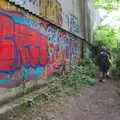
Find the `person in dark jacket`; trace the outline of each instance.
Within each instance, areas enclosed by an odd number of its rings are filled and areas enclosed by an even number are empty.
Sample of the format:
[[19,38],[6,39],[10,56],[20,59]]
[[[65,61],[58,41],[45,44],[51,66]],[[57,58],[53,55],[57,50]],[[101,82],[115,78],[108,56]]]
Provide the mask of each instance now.
[[102,82],[103,82],[104,78],[107,77],[107,73],[110,67],[110,63],[109,58],[110,58],[110,54],[104,47],[98,54],[97,58],[97,62],[101,73],[102,73],[102,79],[99,80]]

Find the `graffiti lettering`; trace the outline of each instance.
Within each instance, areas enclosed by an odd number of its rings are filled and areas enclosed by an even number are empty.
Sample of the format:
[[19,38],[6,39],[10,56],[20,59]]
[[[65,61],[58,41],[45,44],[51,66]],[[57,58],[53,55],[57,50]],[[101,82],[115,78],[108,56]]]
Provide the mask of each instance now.
[[71,15],[66,15],[65,14],[64,19],[67,26],[65,27],[71,31],[71,32],[76,33],[80,33],[80,29],[79,26],[80,26],[78,22],[78,20],[75,16]]
[[34,20],[29,16],[29,18],[20,13],[15,12],[5,11],[0,11],[0,20],[1,18],[0,25],[0,87],[5,87],[9,85],[15,86],[13,85],[17,84],[21,84],[21,80],[36,80],[41,79],[53,74],[55,72],[60,72],[61,70],[61,66],[66,64],[66,61],[70,61],[74,64],[78,55],[80,44],[76,42],[75,41],[69,34],[67,34],[60,30],[51,26],[47,26],[47,24],[43,22],[40,23]]
[[[0,37],[1,37],[0,42],[0,52],[1,50],[0,57],[0,70],[6,72],[10,71],[14,71],[17,67],[21,67],[21,65],[24,65],[26,67],[35,67],[39,65],[40,65],[44,66],[47,62],[48,58],[48,50],[47,52],[48,45],[47,38],[42,35],[38,33],[34,30],[29,29],[27,26],[20,24],[15,24],[15,23],[11,18],[10,19],[8,14],[8,16],[4,15],[0,15],[0,19],[2,19],[2,21],[0,21],[1,34]],[[41,42],[38,41],[41,40]]]

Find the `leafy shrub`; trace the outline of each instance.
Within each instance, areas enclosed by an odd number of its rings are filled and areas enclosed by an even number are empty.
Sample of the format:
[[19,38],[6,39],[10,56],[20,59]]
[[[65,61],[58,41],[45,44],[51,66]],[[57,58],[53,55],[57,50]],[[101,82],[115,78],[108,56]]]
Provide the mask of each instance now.
[[107,10],[109,12],[113,11],[114,10],[118,10],[119,8],[119,6],[120,0],[92,0],[94,4],[95,7],[97,8],[101,8]]
[[94,61],[88,58],[85,58],[82,63],[83,69],[82,70],[87,73],[85,74],[91,77],[95,77],[98,71],[98,69],[97,65],[93,62]]
[[120,80],[120,51],[119,53],[120,49],[117,49],[112,52],[114,52],[113,57],[112,70],[111,68],[112,75],[115,80]]
[[96,31],[94,33],[94,40],[101,42],[99,43],[101,44],[107,48],[113,49],[111,48],[117,48],[117,42],[119,38],[118,36],[119,34],[119,30],[117,30],[107,25],[99,25],[98,27],[97,25]]
[[80,87],[82,85],[94,85],[96,82],[94,78],[93,80],[93,78],[89,76],[91,71],[90,70],[90,69],[84,66],[72,66],[71,71],[70,71],[66,73],[64,72],[62,76],[59,77],[61,78],[59,78],[61,82],[63,87],[70,87],[76,89]]

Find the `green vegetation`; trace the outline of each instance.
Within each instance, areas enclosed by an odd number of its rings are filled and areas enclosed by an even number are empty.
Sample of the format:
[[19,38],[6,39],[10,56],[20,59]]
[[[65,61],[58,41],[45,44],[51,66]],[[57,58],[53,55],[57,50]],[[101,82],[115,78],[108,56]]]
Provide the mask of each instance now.
[[99,48],[98,52],[102,46],[103,46],[110,49],[112,56],[112,64],[111,71],[113,78],[119,80],[120,78],[120,61],[119,63],[120,59],[120,51],[119,44],[120,46],[119,42],[120,38],[119,40],[120,34],[119,35],[120,30],[119,29],[115,29],[109,26],[98,26],[94,35],[94,37],[95,41],[93,42],[94,44],[98,43],[100,44],[97,44],[97,48]]
[[116,10],[119,9],[120,5],[120,0],[93,0],[93,2],[96,8],[102,8],[107,10],[108,11]]
[[[37,104],[38,105],[46,101],[53,100],[58,96],[65,94],[70,94],[77,90],[78,90],[83,86],[89,85],[93,85],[97,83],[96,82],[95,79],[93,79],[96,75],[97,74],[97,70],[98,70],[95,65],[91,60],[85,59],[81,65],[79,66],[76,65],[71,67],[70,71],[66,72],[64,70],[64,72],[60,74],[56,74],[53,78],[54,78],[54,82],[50,83],[47,84],[48,89],[45,91],[39,94],[36,98],[32,99],[26,98],[24,99],[24,103],[21,109],[22,112],[25,113],[27,109],[33,105],[33,104]],[[49,82],[51,80],[53,81],[52,77],[50,80],[49,78]]]
[[112,74],[114,80],[120,80],[120,48],[116,49],[114,49],[112,50],[113,56],[113,61],[111,70]]
[[[95,45],[97,49],[98,47],[97,53],[101,48],[103,46],[110,49],[112,57],[112,63],[111,72],[114,79],[120,80],[120,28],[113,28],[109,26],[105,25],[106,26],[100,25],[96,28],[94,35],[94,43],[93,41],[94,47]],[[108,11],[108,14],[112,16],[116,22],[117,23],[119,24],[120,20],[119,14],[120,12],[120,0],[93,0],[93,2],[96,8],[104,9],[104,10]]]
[[80,88],[78,87],[81,87],[81,85],[93,85],[97,82],[91,77],[90,76],[90,75],[93,76],[95,75],[91,75],[90,71],[91,70],[87,68],[89,67],[82,66],[78,67],[79,66],[73,66],[71,71],[67,73],[63,73],[65,74],[62,76],[60,76],[60,79],[62,83],[62,85],[65,89],[68,88],[72,88],[76,90]]
[[106,26],[99,25],[101,26],[97,26],[96,31],[94,34],[94,38],[97,42],[98,41],[104,46],[111,49],[119,47],[118,46],[118,44],[119,36],[118,36],[120,31],[111,27],[106,25]]

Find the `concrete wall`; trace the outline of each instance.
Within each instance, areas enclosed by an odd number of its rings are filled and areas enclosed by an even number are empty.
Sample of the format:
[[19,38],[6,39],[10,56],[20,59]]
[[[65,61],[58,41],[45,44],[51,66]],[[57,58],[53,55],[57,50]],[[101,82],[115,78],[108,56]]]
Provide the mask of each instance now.
[[[82,42],[79,38],[63,30],[62,28],[90,41],[88,31],[92,30],[91,25],[91,21],[93,18],[90,19],[91,13],[90,15],[88,11],[91,9],[88,9],[87,0],[53,0],[55,5],[54,3],[45,4],[52,0],[34,0],[37,1],[42,1],[42,3],[36,5],[36,7],[32,7],[32,2],[30,5],[31,11],[36,12],[41,16],[46,19],[50,22],[46,22],[45,20],[41,19],[19,7],[9,3],[8,0],[0,0],[0,103],[11,100],[8,98],[15,96],[21,91],[23,91],[23,87],[21,83],[25,83],[25,89],[27,89],[37,85],[45,82],[43,79],[45,79],[52,75],[56,72],[60,72],[64,64],[68,70],[71,65],[78,63],[80,60],[82,51],[87,52],[83,50],[86,42]],[[29,0],[18,0],[16,1],[26,2],[25,6]],[[61,27],[58,28],[54,25],[50,23],[51,22],[53,23]],[[37,6],[39,9],[37,12],[36,9]],[[9,90],[8,87],[13,87]]]
[[31,81],[35,82],[39,79],[40,80],[46,78],[56,72],[60,72],[62,68],[63,65],[67,65],[65,66],[68,67],[73,64],[75,64],[78,62],[81,43],[81,40],[62,30],[52,25],[51,24],[40,19],[19,8],[12,5],[4,0],[1,0],[0,3],[0,87],[4,87],[13,86],[19,85],[24,79],[27,82],[31,82]]
[[89,25],[89,30],[88,28],[89,32],[88,30],[89,38],[87,39],[90,39],[92,43],[94,31],[96,27],[100,22],[101,20],[99,10],[96,9],[91,1],[92,0],[88,0],[87,5],[89,7],[85,8],[88,9],[87,12],[88,10],[88,14],[89,18],[87,22]]
[[92,0],[80,0],[78,4],[79,4],[80,8],[80,12],[79,12],[82,19],[80,19],[80,23],[81,33],[82,37],[86,39],[87,41],[92,42],[93,38],[93,34],[95,26],[100,23],[100,18],[99,11],[96,9],[95,8],[92,2]]
[[17,4],[33,13],[44,18],[57,25],[69,31],[78,36],[83,37],[88,40],[92,40],[93,35],[93,31],[92,31],[96,23],[96,21],[98,22],[100,18],[99,19],[99,14],[97,10],[95,8],[92,3],[92,0],[56,0],[20,0],[8,0],[13,2],[16,4]]
[[63,12],[62,11],[63,21],[63,26],[62,27],[71,32],[79,36],[82,36],[81,33],[82,32],[81,29],[80,21],[81,17],[79,12],[80,8],[79,3],[78,5],[79,0],[68,0],[70,1],[66,0],[59,0],[59,1],[61,4]]
[[26,0],[8,0],[14,2],[19,5],[38,15],[39,16],[41,16],[57,25],[58,25],[63,28],[79,36],[80,36],[80,18],[81,20],[79,13],[79,8],[80,10],[79,6],[80,7],[78,3],[79,0],[32,0],[34,1]]

